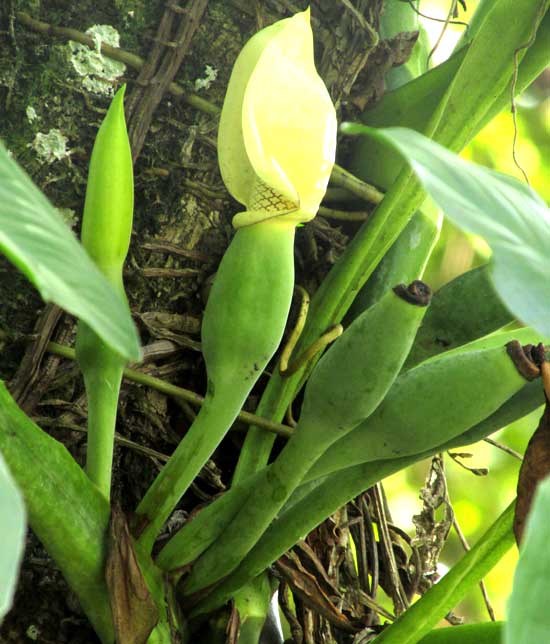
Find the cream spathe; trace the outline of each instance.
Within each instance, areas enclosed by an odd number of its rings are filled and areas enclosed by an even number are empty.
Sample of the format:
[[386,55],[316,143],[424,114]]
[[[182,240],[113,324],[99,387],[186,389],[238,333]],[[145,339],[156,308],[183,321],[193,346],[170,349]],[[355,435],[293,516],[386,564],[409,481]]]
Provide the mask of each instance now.
[[233,221],[236,228],[275,217],[298,223],[309,221],[315,216],[326,189],[335,158],[337,124],[335,110],[325,85],[315,69],[313,53],[313,38],[308,10],[263,29],[249,40],[235,62],[221,115],[218,139],[218,158],[223,179],[232,196],[247,208],[246,212],[237,214]]

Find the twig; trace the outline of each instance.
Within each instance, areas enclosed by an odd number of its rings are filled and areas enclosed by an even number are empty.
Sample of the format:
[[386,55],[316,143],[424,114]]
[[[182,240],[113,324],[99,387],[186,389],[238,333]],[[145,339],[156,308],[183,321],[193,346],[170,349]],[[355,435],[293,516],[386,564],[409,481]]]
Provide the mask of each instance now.
[[306,364],[310,361],[343,333],[343,327],[340,323],[332,326],[315,341],[310,345],[289,364],[284,371],[279,371],[283,377],[289,377],[301,369]]
[[[163,462],[167,462],[170,457],[162,453],[155,450],[139,444],[116,433],[115,434],[115,442],[119,444]],[[33,420],[42,427],[49,426],[55,428],[65,429],[86,434],[87,433],[87,429],[78,425],[78,424],[45,417],[33,417]]]
[[181,11],[178,5],[167,3],[165,10],[158,28],[152,51],[141,70],[127,105],[129,132],[133,161],[137,159],[142,148],[155,111],[180,67],[191,45],[192,39],[198,27],[207,5],[207,0],[193,0],[188,2],[185,11]]
[[27,405],[26,400],[29,394],[35,387],[40,371],[41,362],[48,343],[62,314],[61,310],[57,305],[48,304],[38,319],[35,328],[35,336],[31,344],[27,348],[17,371],[10,385],[11,394],[22,409],[28,413],[32,412],[33,405]]
[[208,262],[212,261],[212,257],[206,254],[195,250],[183,248],[168,240],[159,239],[154,241],[142,243],[140,248],[157,252],[164,252],[181,256],[197,261],[204,262]]
[[395,612],[398,616],[406,610],[409,605],[409,601],[400,577],[388,525],[388,515],[386,509],[386,502],[383,487],[381,483],[377,483],[373,488],[373,499],[377,520],[380,544],[382,545],[382,552],[387,567],[386,571],[389,577],[391,584],[390,594],[394,604]]
[[[91,37],[75,29],[55,26],[35,19],[24,12],[16,12],[17,21],[32,31],[51,37],[61,38],[78,42],[89,47],[95,51],[96,43]],[[197,95],[186,91],[175,82],[171,82],[168,87],[168,91],[173,95],[181,99],[189,105],[206,113],[219,116],[220,111],[219,107]],[[102,42],[100,48],[101,53],[110,58],[122,62],[132,69],[139,70],[144,66],[145,62],[140,56],[119,48],[111,46]]]
[[471,467],[462,462],[460,459],[464,458],[468,458],[472,456],[472,454],[466,453],[459,453],[448,451],[447,453],[450,458],[458,465],[467,471],[477,476],[486,476],[489,472],[488,468],[482,467],[481,468],[475,467]]
[[[203,397],[191,391],[166,382],[162,380],[135,370],[126,368],[124,371],[124,378],[130,381],[150,387],[173,398],[186,401],[196,406],[201,406],[204,401]],[[237,418],[248,425],[255,425],[285,438],[291,437],[292,432],[292,428],[282,424],[274,422],[245,411],[241,411]],[[56,354],[71,360],[75,360],[75,351],[70,347],[53,342],[49,342],[46,348],[49,352]]]
[[295,285],[295,291],[300,295],[300,306],[296,322],[290,334],[287,342],[281,352],[279,363],[279,371],[281,376],[287,375],[288,368],[291,355],[298,341],[304,327],[309,309],[310,299],[309,295],[305,289],[299,285]]
[[365,574],[370,572],[371,578],[370,596],[375,600],[379,585],[380,570],[379,561],[379,553],[372,520],[367,500],[367,492],[360,496],[360,509],[366,532],[368,533],[369,543],[371,550],[371,562],[370,571],[366,571]]
[[347,211],[331,209],[326,207],[320,206],[318,212],[321,216],[339,221],[362,222],[366,221],[370,213],[361,211]]
[[364,182],[340,166],[335,163],[330,179],[331,184],[339,187],[344,188],[364,201],[377,205],[382,201],[384,194],[373,186]]
[[438,48],[446,32],[451,20],[455,15],[457,4],[457,0],[451,0],[451,4],[442,29],[440,33],[436,42],[430,52],[427,59],[427,66],[429,69],[429,64],[432,57],[435,52]]
[[508,446],[488,437],[482,440],[494,446],[515,458],[521,461],[523,460],[522,455]]
[[[407,0],[408,3],[412,10],[419,16],[426,19],[434,22],[447,23],[453,25],[459,26],[463,26],[467,29],[469,28],[469,24],[463,21],[455,20],[450,21],[425,14],[415,7],[412,0]],[[465,11],[465,5],[461,2],[462,7]]]
[[179,280],[190,279],[200,275],[200,269],[186,268],[180,269],[174,268],[152,267],[147,267],[142,269],[141,270],[141,274],[147,278],[176,278]]

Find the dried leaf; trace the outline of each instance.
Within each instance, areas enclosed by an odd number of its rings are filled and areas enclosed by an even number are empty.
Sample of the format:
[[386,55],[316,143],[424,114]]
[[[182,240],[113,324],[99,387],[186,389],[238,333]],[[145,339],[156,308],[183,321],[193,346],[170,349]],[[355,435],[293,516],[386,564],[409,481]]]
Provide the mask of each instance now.
[[317,613],[321,615],[338,628],[349,633],[355,633],[358,629],[354,627],[344,614],[339,611],[322,589],[315,577],[304,569],[295,553],[289,552],[281,557],[275,565],[278,571],[288,584],[293,593]]
[[225,644],[238,644],[240,631],[240,618],[239,613],[234,603],[233,603],[231,608],[231,612],[230,617],[227,624],[226,631],[226,640]]
[[336,596],[340,593],[328,575],[322,563],[313,549],[306,541],[300,541],[295,546],[296,553],[298,553],[300,558],[299,560],[302,567],[313,575],[316,579],[323,591],[328,596]]
[[525,525],[536,488],[539,482],[550,474],[550,405],[547,398],[544,412],[535,431],[528,444],[518,477],[517,498],[514,521],[514,532],[518,546],[521,542]]
[[[453,512],[449,501],[444,470],[444,464],[441,454],[433,457],[426,483],[420,492],[423,505],[422,511],[417,515],[413,516],[413,520],[416,530],[416,535],[411,544],[417,548],[421,559],[423,572],[421,586],[425,590],[439,578],[437,567],[441,552],[446,542],[453,520]],[[443,515],[441,519],[437,518],[439,508],[443,508]]]
[[159,619],[158,609],[149,591],[139,566],[125,516],[119,508],[113,508],[111,516],[108,557],[105,572],[107,584],[109,591],[117,644],[145,644]]

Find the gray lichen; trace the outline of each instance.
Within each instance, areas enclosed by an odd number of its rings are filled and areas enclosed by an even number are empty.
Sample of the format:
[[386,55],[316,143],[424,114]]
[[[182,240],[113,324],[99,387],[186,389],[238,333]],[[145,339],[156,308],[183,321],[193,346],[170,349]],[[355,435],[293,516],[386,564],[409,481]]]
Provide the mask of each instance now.
[[217,78],[218,74],[218,70],[211,66],[207,64],[205,67],[204,77],[196,79],[194,83],[194,88],[196,92],[202,89],[209,89],[212,84]]
[[59,129],[54,128],[45,133],[41,132],[37,133],[31,145],[36,152],[40,160],[48,163],[68,157],[70,153],[67,147],[68,140]]
[[29,105],[26,109],[26,115],[29,122],[29,123],[33,123],[35,120],[39,118],[39,117],[36,111],[33,107]]
[[93,50],[86,46],[70,40],[68,46],[70,50],[70,61],[78,75],[83,77],[82,81],[84,88],[93,93],[109,96],[114,95],[113,83],[124,73],[126,66],[122,63],[103,56],[101,52],[101,44],[105,43],[118,48],[121,40],[118,31],[110,25],[93,25],[85,33],[93,38],[95,46]]

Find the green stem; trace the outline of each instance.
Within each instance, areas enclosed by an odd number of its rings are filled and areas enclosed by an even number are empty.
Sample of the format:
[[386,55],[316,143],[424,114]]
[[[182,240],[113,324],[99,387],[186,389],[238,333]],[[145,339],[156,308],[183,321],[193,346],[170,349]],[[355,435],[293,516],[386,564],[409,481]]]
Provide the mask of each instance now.
[[99,489],[106,499],[110,498],[115,428],[116,424],[118,400],[123,368],[117,360],[108,364],[109,356],[105,354],[105,360],[102,364],[101,373],[86,374],[84,378],[86,387],[88,406],[88,422],[86,472],[91,480]]
[[435,626],[462,599],[469,589],[476,585],[500,560],[515,543],[514,535],[512,529],[515,504],[514,500],[470,551],[441,579],[434,585],[413,605],[375,639],[375,644],[415,644]]
[[238,638],[238,644],[258,644],[269,610],[271,598],[273,593],[269,579],[268,574],[262,574],[244,587],[234,597],[235,606],[238,612],[240,626]]
[[378,204],[382,201],[384,194],[374,187],[355,176],[339,165],[334,164],[330,180],[331,184],[345,189],[368,203]]
[[[252,474],[261,470],[267,464],[276,436],[263,430],[257,424],[249,429],[239,456],[232,483],[236,485]],[[283,392],[270,384],[274,377],[272,376],[256,410],[256,415],[267,418],[282,420],[285,410],[285,401],[281,404],[283,397]]]
[[433,630],[420,640],[418,644],[502,644],[503,640],[504,626],[504,622],[487,622],[485,623],[464,625],[452,627],[440,628]]
[[[310,481],[296,489],[276,520],[263,536],[256,557],[257,569],[253,569],[252,577],[260,570],[266,568],[298,540],[317,526],[328,516],[383,478],[437,453],[477,442],[490,434],[533,411],[541,404],[540,384],[533,380],[492,415],[463,434],[420,454],[408,457],[371,462],[341,470],[321,479]],[[223,533],[256,484],[257,479],[251,478],[241,482],[210,505],[172,537],[161,553],[157,562],[164,570],[174,570],[194,560]]]
[[144,581],[157,607],[159,618],[157,623],[147,640],[147,644],[172,644],[175,634],[184,637],[187,631],[187,627],[175,598],[174,588],[166,582],[161,570],[156,566],[147,552],[143,551],[139,544],[135,544],[134,549]]
[[246,382],[246,392],[235,392],[233,387],[229,387],[229,393],[218,389],[214,395],[208,392],[200,412],[191,427],[142,499],[135,513],[148,522],[138,540],[144,550],[150,551],[154,542],[164,523],[194,479],[215,450],[237,415],[248,392],[248,386]]
[[[413,178],[412,171],[406,168],[374,213],[367,227],[362,227],[356,236],[349,244],[344,255],[328,275],[312,300],[304,330],[295,349],[296,356],[313,343],[327,328],[340,321],[352,302],[357,292],[400,231],[400,227],[419,207],[424,200],[425,194],[417,180]],[[309,364],[291,376],[283,377],[276,371],[270,379],[257,411],[258,415],[280,420],[294,396],[316,363],[314,358]],[[245,444],[247,458],[262,466],[268,461],[274,439],[258,428],[252,427],[249,431]],[[392,214],[399,215],[399,219],[391,218],[391,226],[385,224]],[[377,236],[388,240],[384,247]]]
[[[357,291],[364,282],[400,231],[400,227],[419,207],[424,199],[424,193],[418,182],[412,176],[412,171],[405,169],[399,181],[393,186],[373,215],[368,226],[362,228],[348,246],[344,255],[330,272],[313,298],[304,330],[295,349],[297,356],[332,325],[340,321],[352,302]],[[316,362],[315,358],[307,367],[288,377],[282,377],[277,371],[272,375],[257,410],[258,415],[278,420],[282,419],[288,406]],[[247,459],[263,466],[268,461],[274,439],[259,428],[253,427],[249,430],[245,444]],[[241,468],[248,474],[250,466],[258,467],[252,464],[244,466],[240,461],[237,474]]]
[[195,563],[190,577],[186,581],[184,588],[186,594],[191,594],[217,581],[234,570],[261,536],[315,461],[326,449],[327,439],[318,441],[314,446],[311,442],[311,432],[314,427],[302,427],[303,431],[298,431],[271,466],[263,470],[256,481],[250,494],[234,519],[225,530],[219,539]]
[[[305,475],[323,454],[330,453],[333,444],[352,432],[359,419],[367,417],[379,404],[394,381],[406,356],[426,310],[429,299],[429,289],[416,283],[399,295],[392,289],[357,319],[323,357],[307,384],[299,422],[292,437],[272,465],[264,470],[265,474],[255,485],[252,492],[234,520],[221,537],[193,566],[193,570],[184,590],[191,594],[206,587],[230,573],[253,547]],[[346,373],[346,379],[342,381],[341,373]],[[517,374],[515,379],[524,380]]]
[[290,548],[306,534],[348,501],[384,478],[430,455],[432,452],[403,458],[372,462],[348,468],[313,483],[313,490],[294,503],[292,497],[287,507],[273,523],[235,571],[231,574],[194,609],[196,613],[207,612],[223,604],[240,588],[257,575]]
[[[375,462],[338,472],[318,482],[312,490],[298,502],[294,503],[277,518],[235,571],[228,576],[216,589],[201,602],[195,610],[198,615],[207,612],[221,605],[226,601],[241,587],[256,576],[297,542],[308,532],[352,498],[383,478],[416,461],[415,457]],[[224,517],[223,520],[233,521],[233,517]]]
[[157,556],[156,563],[162,570],[171,571],[180,568],[193,561],[203,553],[223,532],[232,519],[246,502],[256,483],[263,474],[259,471],[256,475],[233,486],[213,503],[205,508],[182,527],[168,542]]

